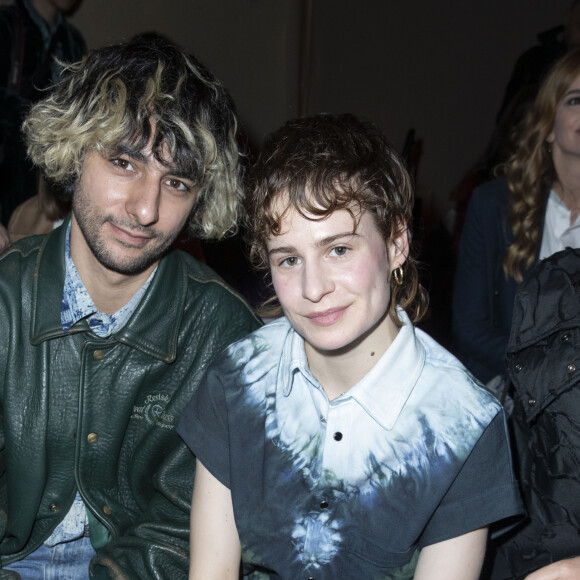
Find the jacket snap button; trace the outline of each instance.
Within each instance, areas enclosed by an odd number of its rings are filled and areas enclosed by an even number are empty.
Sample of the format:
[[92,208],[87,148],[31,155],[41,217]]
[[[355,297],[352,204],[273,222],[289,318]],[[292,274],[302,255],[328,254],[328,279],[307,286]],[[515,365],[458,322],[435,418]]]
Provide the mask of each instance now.
[[105,505],[103,508],[103,512],[107,515],[110,516],[112,514],[112,510],[109,506]]
[[531,397],[530,397],[528,401],[528,403],[531,407],[532,406],[536,404],[536,402],[535,398]]
[[574,364],[572,363],[567,366],[567,370],[570,372],[575,371],[576,368]]
[[519,363],[517,364],[516,364],[514,368],[516,373],[518,373],[522,370],[523,366]]
[[341,441],[343,437],[342,433],[340,432],[335,432],[333,436],[336,441]]
[[55,512],[57,512],[59,509],[59,507],[57,503],[52,503],[49,507],[50,511]]
[[328,503],[324,498],[320,503],[320,508],[323,509],[324,509],[328,508],[329,504]]
[[95,350],[93,353],[93,358],[96,360],[102,360],[104,357],[104,351],[99,349],[100,350]]
[[564,334],[561,338],[561,342],[569,342],[570,340],[570,335],[568,334]]
[[87,437],[88,442],[91,444],[95,444],[98,440],[98,435],[95,433],[90,433]]

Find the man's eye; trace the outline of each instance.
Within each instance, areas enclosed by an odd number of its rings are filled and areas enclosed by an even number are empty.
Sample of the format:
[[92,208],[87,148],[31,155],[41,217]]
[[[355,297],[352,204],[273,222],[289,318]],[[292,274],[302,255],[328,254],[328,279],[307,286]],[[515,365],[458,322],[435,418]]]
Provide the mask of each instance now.
[[180,180],[176,179],[170,179],[166,182],[171,188],[179,191],[189,191],[190,189],[185,183]]
[[116,166],[122,169],[127,170],[132,170],[133,168],[131,164],[128,160],[121,158],[117,158],[112,160],[112,163]]

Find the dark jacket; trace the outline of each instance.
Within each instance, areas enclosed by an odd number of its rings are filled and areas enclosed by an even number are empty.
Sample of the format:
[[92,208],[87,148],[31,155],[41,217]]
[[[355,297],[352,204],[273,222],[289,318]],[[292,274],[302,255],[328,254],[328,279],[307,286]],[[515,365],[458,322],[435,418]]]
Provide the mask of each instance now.
[[570,249],[557,253],[539,263],[519,290],[515,302],[513,324],[508,349],[508,373],[513,386],[514,410],[510,420],[515,442],[514,457],[529,518],[504,540],[497,553],[493,579],[520,578],[543,566],[562,559],[580,555],[580,250]]
[[0,562],[5,564],[24,557],[44,542],[68,511],[78,489],[91,515],[91,539],[98,552],[91,564],[91,578],[187,578],[188,563],[189,515],[195,464],[193,456],[174,430],[179,417],[209,363],[225,346],[256,328],[259,323],[246,304],[209,269],[182,252],[174,251],[161,261],[151,284],[131,318],[118,333],[109,338],[98,338],[83,320],[64,334],[60,318],[65,270],[64,259],[65,224],[50,235],[25,238],[10,246],[0,259],[0,485]]
[[[452,329],[456,353],[465,365],[477,378],[486,383],[495,376],[505,371],[505,356],[513,313],[513,306],[517,285],[513,277],[506,278],[503,269],[503,260],[506,250],[513,242],[513,234],[508,223],[510,208],[506,181],[497,179],[476,189],[470,201],[461,238],[454,288]],[[539,236],[536,254],[536,261],[541,247],[542,227]]]

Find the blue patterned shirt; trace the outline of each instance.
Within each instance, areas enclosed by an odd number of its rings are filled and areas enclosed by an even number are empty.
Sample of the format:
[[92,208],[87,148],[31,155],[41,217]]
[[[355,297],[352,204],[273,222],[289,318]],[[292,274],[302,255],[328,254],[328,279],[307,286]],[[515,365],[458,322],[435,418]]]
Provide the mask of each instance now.
[[178,431],[207,469],[230,490],[246,570],[266,570],[278,578],[317,578],[412,579],[421,548],[457,536],[521,512],[521,503],[512,471],[503,410],[495,398],[479,386],[459,362],[422,331],[415,329],[401,308],[398,315],[404,322],[395,340],[368,374],[341,396],[330,401],[308,367],[302,339],[284,318],[269,324],[229,347],[212,366],[182,417]]
[[144,284],[135,294],[129,302],[118,311],[109,315],[98,311],[83,283],[71,256],[70,249],[70,223],[66,234],[65,251],[66,272],[61,309],[61,319],[63,330],[66,332],[81,319],[86,318],[91,330],[98,336],[103,338],[111,335],[120,330],[128,320],[136,308],[150,284],[156,269],[152,273]]

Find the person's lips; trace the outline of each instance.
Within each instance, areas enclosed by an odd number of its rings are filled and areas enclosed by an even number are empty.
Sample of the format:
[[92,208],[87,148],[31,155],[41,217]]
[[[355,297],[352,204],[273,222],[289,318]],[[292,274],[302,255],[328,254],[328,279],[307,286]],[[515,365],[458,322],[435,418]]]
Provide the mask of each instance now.
[[335,323],[343,316],[346,311],[347,307],[338,307],[316,312],[311,312],[305,316],[314,324],[321,326],[329,326]]
[[120,240],[126,244],[131,246],[140,248],[145,246],[154,236],[149,235],[139,232],[134,232],[128,228],[118,226],[110,222],[111,227],[116,235]]

